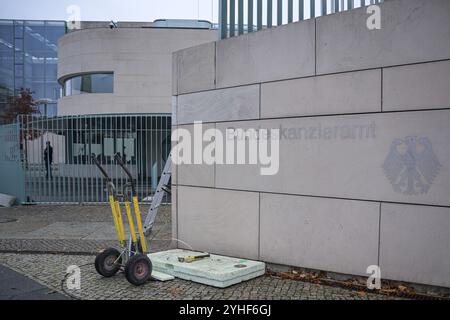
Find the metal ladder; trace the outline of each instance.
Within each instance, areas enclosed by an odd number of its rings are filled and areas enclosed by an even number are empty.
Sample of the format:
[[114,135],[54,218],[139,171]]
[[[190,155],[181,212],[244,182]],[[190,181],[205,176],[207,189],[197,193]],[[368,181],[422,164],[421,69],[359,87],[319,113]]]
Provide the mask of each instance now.
[[143,226],[145,235],[149,235],[151,231],[157,214],[165,193],[170,193],[170,187],[168,184],[171,177],[171,165],[172,161],[171,159],[171,155],[169,155],[166,162],[160,179],[155,193],[152,200],[151,205],[146,218]]

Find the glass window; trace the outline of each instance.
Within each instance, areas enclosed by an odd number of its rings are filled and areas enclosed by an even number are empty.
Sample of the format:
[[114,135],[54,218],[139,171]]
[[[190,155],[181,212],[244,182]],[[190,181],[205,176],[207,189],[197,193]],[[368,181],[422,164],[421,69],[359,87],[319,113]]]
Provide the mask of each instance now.
[[14,21],[15,30],[14,35],[17,38],[22,38],[24,35],[23,31],[24,31],[23,25],[25,24],[23,23],[25,22],[16,20],[17,21]]
[[47,107],[46,114],[47,112],[47,117],[56,117],[57,115],[57,104],[55,103],[51,103],[53,104],[48,104]]
[[73,95],[80,94],[81,92],[81,77],[76,77],[70,80],[69,81],[71,89],[71,92],[67,95]]
[[91,85],[92,92],[97,92],[112,93],[113,91],[113,78],[112,74],[94,74],[90,77],[92,78]]
[[46,35],[48,50],[53,53],[53,57],[57,57],[57,51],[58,39],[62,37],[66,32],[66,29],[65,22],[50,21],[46,21]]
[[45,90],[47,98],[52,99],[50,100],[57,101],[60,97],[60,88],[58,83],[56,82],[58,81],[46,81],[45,86]]
[[14,38],[14,32],[13,21],[0,20],[0,100],[6,101],[7,97],[11,95],[14,88],[14,50],[13,46]]
[[24,31],[25,49],[27,53],[36,57],[40,57],[44,56],[48,45],[48,41],[46,41],[45,34],[45,21],[25,21]]
[[88,93],[113,93],[113,80],[114,76],[113,73],[96,73],[92,74],[86,74],[78,76],[73,77],[68,79],[64,82],[64,88],[63,92],[64,96],[68,96],[72,95]]
[[[21,87],[27,88],[34,92],[33,96],[35,100],[42,99],[49,99],[56,101],[60,96],[59,92],[61,87],[57,81],[57,40],[66,33],[66,23],[63,21],[38,21],[4,20],[0,20],[0,101],[4,101]],[[54,113],[53,109],[47,112]]]

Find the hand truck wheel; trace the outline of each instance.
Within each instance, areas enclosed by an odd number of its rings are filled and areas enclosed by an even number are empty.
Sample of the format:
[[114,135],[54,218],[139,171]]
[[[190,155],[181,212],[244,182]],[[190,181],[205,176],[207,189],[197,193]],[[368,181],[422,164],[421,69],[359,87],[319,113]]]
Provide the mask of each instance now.
[[121,264],[121,253],[117,249],[113,248],[109,248],[102,251],[96,256],[95,261],[95,268],[97,272],[101,275],[105,277],[111,277],[115,275],[119,271]]
[[151,277],[152,269],[152,264],[150,260],[146,255],[142,254],[136,254],[131,257],[127,263],[125,267],[125,277],[130,283],[134,285],[139,286],[143,284]]

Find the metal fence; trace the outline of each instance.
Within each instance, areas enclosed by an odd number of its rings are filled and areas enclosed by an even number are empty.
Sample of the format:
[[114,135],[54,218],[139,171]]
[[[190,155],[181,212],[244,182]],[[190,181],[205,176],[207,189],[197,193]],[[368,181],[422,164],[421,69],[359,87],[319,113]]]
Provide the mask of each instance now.
[[25,198],[24,193],[24,177],[20,157],[20,132],[18,124],[12,124],[8,125],[1,125],[0,128],[0,193],[8,194],[16,196],[20,202],[23,202]]
[[[102,203],[108,201],[106,190],[107,183],[92,160],[92,155],[104,166],[119,191],[129,181],[114,159],[116,152],[120,155],[134,177],[137,188],[138,198],[142,201],[148,201],[155,190],[170,149],[170,136],[171,130],[170,115],[102,115],[43,118],[32,116],[20,116],[16,124],[0,127],[1,139],[11,141],[0,146],[2,157],[1,177],[17,176],[17,186],[11,186],[8,181],[0,181],[0,192],[17,196],[22,203]],[[168,195],[164,202],[171,202]]]
[[220,37],[222,39],[256,31],[271,27],[322,16],[329,14],[353,9],[359,7],[376,4],[383,2],[385,0],[274,0],[219,0],[219,21]]

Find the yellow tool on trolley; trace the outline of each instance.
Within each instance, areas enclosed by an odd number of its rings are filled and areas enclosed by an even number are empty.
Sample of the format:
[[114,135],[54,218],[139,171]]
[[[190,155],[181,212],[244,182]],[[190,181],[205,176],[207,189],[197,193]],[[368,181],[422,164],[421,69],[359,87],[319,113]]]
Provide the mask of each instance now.
[[[101,165],[93,155],[92,160],[107,180],[109,202],[121,251],[114,248],[108,248],[102,251],[96,256],[95,263],[95,267],[98,273],[105,277],[113,277],[119,270],[123,270],[128,281],[135,285],[142,285],[151,277],[152,269],[152,264],[147,255],[147,245],[143,230],[141,215],[134,180],[131,174],[118,154],[116,154],[115,159],[128,177],[128,183],[124,185],[122,195],[118,194],[115,186],[105,169]],[[130,228],[130,239],[127,244],[120,202],[120,197],[123,198],[127,220]],[[134,219],[132,213],[129,194],[130,194],[133,203]],[[135,224],[139,232],[136,232]]]
[[178,261],[181,262],[190,263],[204,259],[210,257],[210,254],[206,254],[208,253],[205,254],[194,256],[178,257]]

